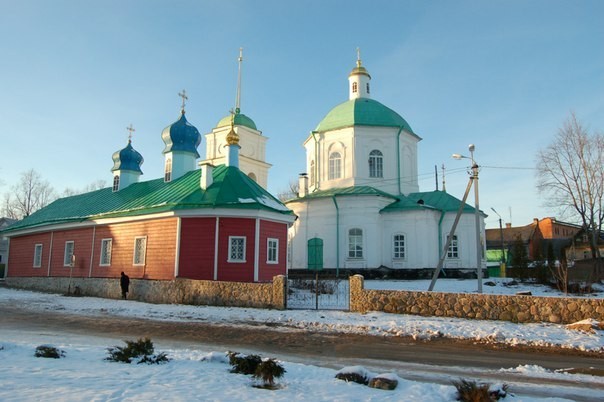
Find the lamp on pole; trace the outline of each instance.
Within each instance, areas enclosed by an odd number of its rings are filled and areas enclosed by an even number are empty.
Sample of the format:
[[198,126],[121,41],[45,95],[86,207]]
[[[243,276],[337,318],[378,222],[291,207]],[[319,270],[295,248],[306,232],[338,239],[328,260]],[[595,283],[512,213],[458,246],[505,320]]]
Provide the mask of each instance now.
[[472,163],[471,179],[474,185],[475,205],[475,220],[476,242],[477,275],[478,285],[478,293],[482,293],[482,249],[481,240],[480,219],[479,200],[478,179],[479,167],[474,158],[475,145],[470,143],[469,147],[470,157],[459,154],[454,154],[451,156],[455,159],[470,159]]
[[491,208],[491,209],[499,218],[500,237],[501,241],[501,253],[502,251],[501,259],[500,274],[504,274],[505,270],[505,265],[506,261],[505,254],[504,241],[504,237],[502,225],[502,219],[499,213],[492,207]]

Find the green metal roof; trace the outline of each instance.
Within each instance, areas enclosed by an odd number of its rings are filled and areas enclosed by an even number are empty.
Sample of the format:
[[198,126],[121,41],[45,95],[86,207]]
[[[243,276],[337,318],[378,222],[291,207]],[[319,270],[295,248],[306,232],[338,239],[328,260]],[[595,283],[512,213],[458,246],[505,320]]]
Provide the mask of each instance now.
[[59,199],[9,227],[4,233],[47,225],[91,220],[104,218],[125,217],[180,210],[207,208],[225,208],[259,210],[266,210],[292,216],[293,212],[237,168],[221,165],[213,169],[213,183],[205,191],[200,188],[200,170],[192,171],[173,181],[166,183],[161,179],[135,183],[115,193],[111,188],[107,188],[79,195]]
[[[244,126],[252,129],[257,130],[256,125],[252,119],[245,115],[241,113],[234,113],[234,120],[233,124],[236,126]],[[233,118],[231,114],[221,119],[218,123],[216,127],[218,128],[228,126],[230,126]]]
[[379,102],[369,98],[356,98],[358,99],[349,100],[334,107],[323,119],[314,130],[322,132],[353,126],[374,126],[402,128],[410,133],[415,134],[407,122],[397,113]]
[[352,187],[338,188],[333,188],[324,190],[320,190],[310,193],[304,197],[289,200],[285,203],[300,201],[309,199],[326,198],[337,196],[347,196],[351,195],[355,196],[362,195],[370,195],[381,196],[389,198],[396,199],[397,197],[383,191],[374,188],[369,186],[350,186]]
[[[449,212],[457,212],[462,201],[445,192],[436,190],[438,191],[412,193],[406,196],[401,196],[398,201],[384,208],[382,211],[387,212],[392,211],[414,209],[421,207],[432,208],[440,211]],[[473,213],[475,209],[466,203],[463,209],[463,212]]]

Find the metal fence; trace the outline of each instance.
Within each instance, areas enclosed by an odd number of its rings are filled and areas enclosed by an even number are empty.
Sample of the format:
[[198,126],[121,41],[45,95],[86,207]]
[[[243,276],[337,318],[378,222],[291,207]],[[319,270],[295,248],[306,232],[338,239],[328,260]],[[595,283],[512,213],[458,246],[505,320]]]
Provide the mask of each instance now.
[[287,309],[343,310],[349,310],[349,282],[348,277],[340,277],[328,272],[318,272],[307,271],[303,272],[289,273],[287,281]]

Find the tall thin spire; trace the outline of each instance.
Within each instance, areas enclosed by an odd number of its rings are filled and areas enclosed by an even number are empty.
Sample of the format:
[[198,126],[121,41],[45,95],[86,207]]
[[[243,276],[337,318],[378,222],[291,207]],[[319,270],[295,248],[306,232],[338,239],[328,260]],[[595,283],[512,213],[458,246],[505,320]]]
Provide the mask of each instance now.
[[445,166],[443,162],[441,169],[442,167],[442,191],[445,192],[446,192],[445,175]]
[[241,46],[239,50],[238,65],[238,72],[237,91],[236,96],[235,113],[238,114],[240,113],[241,93],[241,74],[243,57],[242,53],[243,49]]
[[182,92],[178,93],[178,97],[179,95],[182,99],[181,112],[183,114],[185,114],[185,108],[186,100],[188,100],[188,96],[186,94],[186,90],[184,89],[183,88]]
[[357,54],[357,63],[356,61],[357,67],[361,67],[362,64],[360,54],[360,48],[358,47],[356,48]]
[[135,132],[136,131],[131,123],[126,129],[129,132],[128,139],[129,144],[131,141],[133,132]]

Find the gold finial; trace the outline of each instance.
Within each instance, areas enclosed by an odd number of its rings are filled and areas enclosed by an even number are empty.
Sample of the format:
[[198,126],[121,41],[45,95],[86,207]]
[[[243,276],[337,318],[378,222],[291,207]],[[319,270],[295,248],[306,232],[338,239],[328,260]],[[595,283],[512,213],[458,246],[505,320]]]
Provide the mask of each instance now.
[[361,67],[362,64],[360,54],[360,48],[358,47],[356,48],[357,54],[357,63],[356,61],[357,67]]
[[238,72],[237,91],[236,96],[235,113],[239,113],[240,112],[241,90],[241,73],[243,57],[242,53],[244,48],[240,47],[239,51],[238,64]]
[[185,112],[185,104],[187,99],[188,101],[188,97],[186,94],[186,90],[184,89],[183,88],[182,92],[178,93],[178,97],[179,95],[182,99],[181,112],[183,115]]
[[129,131],[128,140],[131,143],[132,133],[137,130],[135,130],[132,124],[130,124],[127,128],[126,126],[126,130]]
[[226,137],[227,144],[230,145],[238,145],[239,141],[239,137],[237,133],[235,132],[234,127],[234,121],[235,113],[232,109],[230,110],[231,116],[231,125],[230,130]]

